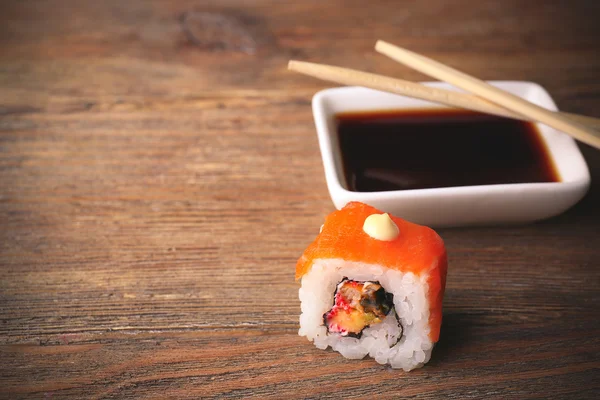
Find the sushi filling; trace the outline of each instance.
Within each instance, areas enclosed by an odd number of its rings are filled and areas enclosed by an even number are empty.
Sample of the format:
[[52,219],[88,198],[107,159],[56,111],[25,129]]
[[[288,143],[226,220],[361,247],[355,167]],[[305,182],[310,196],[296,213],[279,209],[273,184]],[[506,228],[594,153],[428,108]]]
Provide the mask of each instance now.
[[360,338],[364,329],[372,325],[377,324],[383,321],[393,308],[393,294],[387,293],[381,285],[377,282],[372,282],[368,281],[362,282],[351,280],[344,278],[337,286],[334,296],[334,304],[332,308],[323,315],[323,321],[329,333],[334,333],[345,336]]

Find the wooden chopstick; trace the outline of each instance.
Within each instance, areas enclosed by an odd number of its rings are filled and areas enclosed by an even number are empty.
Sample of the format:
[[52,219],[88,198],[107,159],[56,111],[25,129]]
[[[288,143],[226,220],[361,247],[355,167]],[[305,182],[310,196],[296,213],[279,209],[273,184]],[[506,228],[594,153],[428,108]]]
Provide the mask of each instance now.
[[[530,120],[519,114],[510,111],[493,103],[470,94],[457,92],[425,86],[418,83],[392,78],[376,74],[340,67],[322,64],[290,60],[287,67],[291,70],[320,79],[347,85],[355,85],[438,103],[451,106],[511,118],[526,120]],[[561,113],[587,126],[600,128],[600,119],[567,113]]]
[[426,57],[380,40],[376,43],[375,50],[393,59],[414,69],[465,90],[518,114],[530,120],[540,122],[564,132],[583,142],[600,149],[600,133],[563,114],[551,111],[529,102],[519,97],[490,85],[483,81]]

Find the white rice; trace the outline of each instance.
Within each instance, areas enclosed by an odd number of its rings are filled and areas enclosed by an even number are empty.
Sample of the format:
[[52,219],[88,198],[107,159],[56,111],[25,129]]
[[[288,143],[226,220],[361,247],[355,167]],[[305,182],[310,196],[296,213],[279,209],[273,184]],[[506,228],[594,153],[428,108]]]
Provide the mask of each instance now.
[[[428,286],[426,281],[427,277],[387,269],[376,265],[345,261],[341,259],[320,259],[315,261],[310,271],[303,277],[299,295],[302,313],[300,317],[299,336],[305,336],[321,349],[325,349],[330,346],[348,359],[361,359],[368,355],[381,364],[389,364],[393,368],[401,368],[407,371],[420,367],[429,361],[434,343],[429,339],[429,307],[426,297]],[[330,310],[333,304],[333,296],[337,285],[344,277],[358,281],[378,281],[386,291],[393,294],[394,306],[402,328],[398,328],[397,319],[392,311],[383,321],[364,330],[360,339],[328,333],[323,321],[323,314]]]

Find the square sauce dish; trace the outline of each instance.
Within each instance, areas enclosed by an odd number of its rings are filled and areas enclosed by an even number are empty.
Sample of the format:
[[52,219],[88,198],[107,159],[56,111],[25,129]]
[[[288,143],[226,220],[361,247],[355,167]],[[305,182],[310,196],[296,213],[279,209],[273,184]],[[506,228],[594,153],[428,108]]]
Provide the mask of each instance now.
[[[359,87],[342,87],[319,91],[313,98],[312,105],[328,190],[335,206],[340,209],[350,201],[359,201],[419,224],[440,227],[526,223],[544,219],[560,214],[578,202],[586,193],[590,184],[590,175],[585,161],[575,141],[569,136],[543,124],[533,124],[459,110],[420,100]],[[532,82],[494,81],[488,83],[551,110],[557,109],[551,97],[542,87]],[[424,85],[449,90],[458,90],[444,82],[429,82]]]

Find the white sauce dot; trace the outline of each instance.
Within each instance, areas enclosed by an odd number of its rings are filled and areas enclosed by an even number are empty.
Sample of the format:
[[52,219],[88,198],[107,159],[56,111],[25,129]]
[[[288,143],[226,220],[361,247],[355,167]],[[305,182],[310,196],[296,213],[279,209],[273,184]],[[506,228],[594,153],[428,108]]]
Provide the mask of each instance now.
[[399,229],[387,213],[382,214],[373,214],[367,217],[363,225],[364,232],[374,239],[384,241],[391,241],[397,238],[399,234]]

